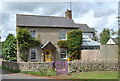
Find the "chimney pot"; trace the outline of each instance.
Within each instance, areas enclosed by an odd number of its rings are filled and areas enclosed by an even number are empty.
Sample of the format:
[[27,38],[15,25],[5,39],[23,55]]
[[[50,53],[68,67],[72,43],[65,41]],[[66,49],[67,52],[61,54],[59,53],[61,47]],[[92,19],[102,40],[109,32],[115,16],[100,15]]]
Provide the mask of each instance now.
[[67,9],[67,12],[66,10],[65,14],[67,18],[68,19],[72,19],[72,11]]

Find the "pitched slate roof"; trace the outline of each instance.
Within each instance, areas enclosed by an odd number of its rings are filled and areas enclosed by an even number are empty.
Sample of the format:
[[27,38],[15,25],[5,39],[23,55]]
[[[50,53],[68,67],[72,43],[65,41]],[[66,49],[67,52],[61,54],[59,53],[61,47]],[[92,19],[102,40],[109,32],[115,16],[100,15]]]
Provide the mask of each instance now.
[[118,39],[116,38],[111,38],[117,45],[118,43]]
[[62,27],[66,28],[64,27],[69,28],[78,28],[78,26],[76,26],[76,25],[72,19],[67,19],[66,17],[62,17],[48,16],[43,16],[33,15],[29,15],[17,14],[17,18],[16,23],[17,21],[17,26],[21,26],[34,27]]
[[86,32],[96,32],[91,28],[87,26],[89,25],[86,24],[76,24],[79,28],[81,31]]
[[45,16],[35,15],[31,15],[17,14],[16,22],[17,26],[30,27],[58,27],[63,28],[61,27],[66,28],[77,28],[78,30],[78,28],[83,32],[95,32],[93,29],[89,28],[87,24],[79,24],[73,23],[75,22],[71,19],[67,19],[66,17],[62,17],[50,16]]

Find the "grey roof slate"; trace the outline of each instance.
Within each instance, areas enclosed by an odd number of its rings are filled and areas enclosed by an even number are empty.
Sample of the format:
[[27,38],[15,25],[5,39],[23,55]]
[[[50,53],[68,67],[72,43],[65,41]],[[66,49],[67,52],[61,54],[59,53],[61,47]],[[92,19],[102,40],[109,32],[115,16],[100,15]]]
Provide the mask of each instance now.
[[91,28],[87,26],[89,25],[86,24],[75,24],[78,25],[79,29],[84,32],[96,32]]
[[117,45],[119,42],[117,38],[111,38]]
[[17,23],[17,26],[32,26],[30,27],[34,26],[35,28],[35,26],[42,27],[68,27],[66,28],[70,27],[74,28],[78,28],[78,26],[76,26],[76,25],[72,19],[67,19],[66,17],[62,17],[48,16],[43,16],[33,15],[29,15],[17,14],[17,21],[16,19]]
[[93,29],[89,28],[87,24],[79,24],[73,23],[75,22],[71,19],[67,19],[66,17],[61,17],[51,16],[47,16],[33,15],[18,14],[17,15],[16,22],[17,26],[30,27],[56,27],[71,28],[78,28],[83,32],[95,32]]

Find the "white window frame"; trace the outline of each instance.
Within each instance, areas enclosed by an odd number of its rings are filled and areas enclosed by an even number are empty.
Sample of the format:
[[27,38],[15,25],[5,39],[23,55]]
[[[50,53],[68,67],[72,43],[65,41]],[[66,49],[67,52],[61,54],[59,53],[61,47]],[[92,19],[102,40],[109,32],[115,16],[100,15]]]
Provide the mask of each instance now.
[[[60,48],[60,58],[63,59],[68,59],[67,50],[64,48]],[[66,54],[66,58],[61,58],[61,54]],[[66,53],[61,53],[61,49],[65,49],[66,51]]]
[[[33,38],[37,38],[36,37],[36,31],[34,29],[30,29],[30,33]],[[33,37],[32,32],[35,31],[35,33],[34,37]]]
[[[37,49],[31,49],[30,50],[30,60],[37,60]],[[35,59],[31,59],[31,54],[32,56],[31,51],[34,50],[35,50],[36,54],[36,55]]]
[[[59,40],[67,40],[67,31],[65,29],[61,29],[59,32]],[[65,36],[61,36],[61,32],[62,32],[65,31]],[[66,39],[61,39],[62,37]]]

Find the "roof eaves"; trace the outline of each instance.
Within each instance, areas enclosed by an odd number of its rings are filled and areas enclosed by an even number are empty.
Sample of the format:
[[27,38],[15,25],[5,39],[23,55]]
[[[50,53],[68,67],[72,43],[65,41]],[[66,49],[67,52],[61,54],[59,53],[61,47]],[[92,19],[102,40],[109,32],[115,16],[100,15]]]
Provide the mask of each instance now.
[[37,27],[35,28],[42,27],[47,28],[52,27],[50,28],[54,27],[53,28],[57,27],[58,28],[79,28],[76,26],[36,26],[24,25],[18,25],[16,26],[23,27]]

